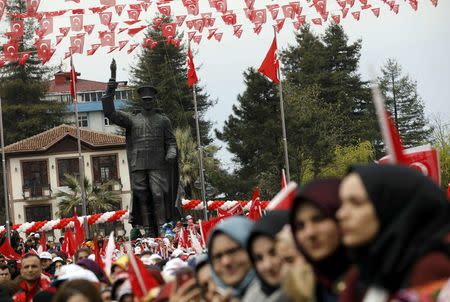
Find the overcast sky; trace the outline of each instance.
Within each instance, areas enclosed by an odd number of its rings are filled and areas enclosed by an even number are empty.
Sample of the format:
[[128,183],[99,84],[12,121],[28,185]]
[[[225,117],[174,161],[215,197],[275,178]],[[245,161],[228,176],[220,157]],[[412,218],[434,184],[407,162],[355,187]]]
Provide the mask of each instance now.
[[[413,11],[405,1],[397,1],[400,5],[400,13],[396,15],[389,11],[381,0],[368,0],[375,7],[382,6],[380,17],[376,18],[370,10],[362,11],[360,21],[356,21],[350,14],[341,22],[351,41],[362,38],[362,46],[360,66],[360,72],[367,80],[370,67],[377,69],[389,58],[395,58],[401,64],[403,71],[418,83],[418,92],[425,102],[427,116],[440,113],[446,122],[450,123],[450,16],[450,1],[441,0],[437,7],[433,7],[429,0],[419,0],[419,11]],[[200,44],[192,47],[196,51],[195,64],[201,68],[198,72],[201,86],[214,98],[218,100],[217,104],[209,110],[207,117],[214,123],[214,127],[221,129],[225,120],[232,112],[232,105],[236,103],[237,95],[245,90],[242,73],[249,66],[258,67],[265,56],[274,33],[268,23],[259,35],[255,35],[248,20],[243,26],[244,32],[240,40],[231,35],[232,29],[217,20],[216,25],[224,34],[222,42],[208,41],[205,36]],[[109,76],[109,63],[114,56],[118,62],[118,80],[129,80],[128,69],[139,49],[128,56],[125,50],[120,53],[106,54],[101,48],[95,56],[76,55],[75,60],[77,71],[81,72],[81,78],[102,81],[107,81]],[[81,0],[80,4],[66,3],[62,0],[41,0],[40,11],[68,8],[90,7],[99,5],[98,1]],[[295,42],[292,22],[287,22],[279,37],[279,49]],[[225,166],[231,166],[230,155],[223,144],[217,143],[223,147],[219,154]],[[50,62],[57,64],[64,54],[65,39]],[[242,11],[244,1],[228,0],[229,8]],[[254,8],[263,8],[265,4],[284,3],[289,1],[278,1],[256,0]],[[308,9],[306,0],[299,1],[305,8],[304,12],[310,17],[314,14],[313,8]],[[185,10],[173,4],[174,15],[184,14]],[[68,17],[61,17],[54,22],[68,26]],[[329,1],[329,11],[337,10],[335,1]],[[96,15],[91,23],[88,15],[85,24],[98,23]],[[319,33],[323,32],[323,27],[313,25],[313,29]],[[207,8],[207,0],[200,0],[201,7]],[[117,3],[135,3],[140,1],[118,1]],[[142,36],[137,36],[136,41],[142,41]],[[85,50],[89,48],[90,43],[86,42]],[[240,12],[238,18],[244,19]]]

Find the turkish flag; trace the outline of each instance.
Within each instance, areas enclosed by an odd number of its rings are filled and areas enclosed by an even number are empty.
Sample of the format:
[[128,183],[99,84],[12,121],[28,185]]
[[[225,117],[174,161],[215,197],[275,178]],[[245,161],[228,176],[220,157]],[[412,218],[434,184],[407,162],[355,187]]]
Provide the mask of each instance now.
[[139,45],[138,43],[132,43],[134,44],[130,44],[130,48],[127,50],[127,54],[129,54],[135,50]]
[[282,8],[285,19],[286,18],[294,19],[295,15],[295,12],[294,7],[293,7],[289,4],[287,5],[283,5]]
[[197,19],[193,20],[194,24],[194,28],[199,32],[201,33],[202,32],[205,25],[204,19],[200,18],[201,19]]
[[107,46],[114,46],[115,44],[115,34],[114,32],[102,31],[100,33],[99,31],[99,36],[101,44],[102,47]]
[[352,15],[355,19],[355,20],[359,21],[360,19],[360,11],[356,11],[351,13]]
[[101,12],[100,14],[99,12],[100,23],[103,25],[108,26],[110,23],[112,19],[112,12]]
[[185,15],[179,15],[181,16],[176,16],[177,25],[180,27],[182,26],[187,16]]
[[259,10],[255,10],[251,11],[250,20],[251,22],[256,23],[266,23],[267,18],[266,13],[266,9],[257,9]]
[[[439,155],[437,150],[429,145],[424,145],[420,146],[402,150],[403,154],[404,160],[403,164],[407,164],[412,168],[417,170],[428,176],[432,179],[439,185],[441,184],[441,177],[439,159]],[[382,164],[386,164],[391,163],[391,158],[389,155],[380,159],[378,162]]]
[[70,18],[71,30],[77,32],[83,30],[83,15],[72,15],[74,16],[70,16]]
[[94,54],[101,45],[102,44],[92,44],[91,47],[91,49],[87,50],[87,55],[90,56]]
[[0,0],[0,21],[2,17],[6,6],[6,1],[8,0]]
[[271,80],[276,84],[280,83],[278,76],[278,72],[279,64],[276,54],[277,48],[277,44],[275,36],[273,40],[273,41],[266,55],[266,56],[258,70],[261,73],[267,77]]
[[119,51],[120,51],[128,44],[129,40],[123,40],[125,41],[120,41],[118,42],[119,46]]
[[171,16],[171,7],[170,5],[167,5],[163,6],[159,6],[157,7],[160,13],[166,16]]
[[43,64],[44,64],[49,61],[55,51],[51,46],[51,40],[40,40],[36,45],[36,50],[38,54],[38,56],[41,60]]
[[292,204],[297,194],[297,184],[294,182],[290,182],[287,186],[280,191],[271,201],[267,207],[266,209],[269,210],[290,210],[292,206]]
[[129,279],[132,289],[134,297],[140,302],[147,294],[151,290],[161,285],[146,268],[140,259],[133,254],[134,253],[129,252],[128,254],[129,260],[129,264],[128,269]]
[[129,19],[134,20],[138,20],[140,15],[141,10],[129,10],[127,11]]
[[260,219],[261,218],[261,214],[260,197],[259,198],[260,192],[259,187],[256,187],[253,193],[252,199],[251,202],[251,206],[248,214],[248,218],[251,220],[256,221]]
[[115,8],[117,15],[121,16],[122,13],[125,6],[126,5],[116,5]]
[[194,63],[191,51],[189,46],[188,51],[188,76],[187,78],[188,86],[191,87],[194,85],[198,82],[198,78],[196,72]]
[[64,35],[64,36],[68,36],[67,35],[70,30],[70,27],[62,27],[60,28],[59,29],[60,33]]
[[65,233],[63,243],[61,248],[63,252],[64,252],[70,257],[71,257],[75,254],[76,250],[76,242],[73,234],[70,228],[67,228]]
[[168,39],[174,38],[176,35],[176,23],[163,23],[165,24],[161,25],[161,29],[163,37],[167,38]]
[[82,54],[84,49],[84,47],[85,33],[70,37],[70,41],[72,50],[72,53],[78,53]]
[[25,64],[29,58],[30,56],[30,52],[28,51],[29,52],[24,52],[22,53],[20,58],[18,59],[18,63],[21,65],[25,65]]
[[237,21],[236,18],[236,14],[232,13],[224,15],[223,14],[222,18],[225,24],[228,25],[235,25]]
[[223,33],[216,33],[215,32],[214,37],[218,42],[220,42],[223,36]]
[[40,23],[40,28],[42,31],[42,36],[45,36],[53,33],[53,17],[43,18],[39,23]]
[[40,4],[40,0],[27,0],[26,3],[27,9],[27,13],[32,15],[36,13]]
[[[77,248],[81,247],[85,240],[85,233],[84,226],[82,226],[79,220],[77,215],[75,213],[74,222],[74,229],[76,238]],[[75,83],[77,82],[77,78],[75,69],[74,69],[72,57],[71,58],[71,68],[72,68],[71,72],[71,76],[73,76],[74,74],[75,79]],[[72,78],[71,81],[72,83]]]
[[0,247],[0,253],[7,259],[11,259],[18,260],[22,257],[20,255],[16,253],[14,249],[12,247],[8,238],[5,238],[4,242],[3,243]]
[[11,21],[11,32],[9,33],[11,37],[18,38],[22,37],[24,33],[24,21],[22,20],[13,20],[15,21]]
[[217,12],[226,13],[227,11],[227,1],[225,0],[218,0],[214,2],[215,7],[217,11]]
[[193,0],[189,0],[187,1],[183,1],[184,4],[187,10],[187,13],[195,16],[199,14],[199,6],[197,1]]
[[91,24],[92,25],[85,25],[84,28],[85,32],[89,35],[91,34],[93,30],[95,25]]
[[96,236],[94,236],[94,241],[93,239],[94,245],[95,262],[100,266],[100,267],[103,271],[105,267],[105,265],[102,259],[101,254],[100,248],[98,242],[98,237]]
[[13,62],[17,61],[18,59],[18,43],[15,41],[10,41],[10,42],[3,45],[3,51],[5,59],[6,60]]

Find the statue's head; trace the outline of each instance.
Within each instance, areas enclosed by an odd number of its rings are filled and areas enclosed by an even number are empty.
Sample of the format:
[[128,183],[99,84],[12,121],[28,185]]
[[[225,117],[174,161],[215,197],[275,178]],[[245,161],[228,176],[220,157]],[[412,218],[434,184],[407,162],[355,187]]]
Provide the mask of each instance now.
[[149,85],[145,85],[138,88],[137,91],[141,98],[143,102],[142,102],[144,110],[150,110],[154,108],[155,104],[155,98],[157,94],[157,89],[152,86]]

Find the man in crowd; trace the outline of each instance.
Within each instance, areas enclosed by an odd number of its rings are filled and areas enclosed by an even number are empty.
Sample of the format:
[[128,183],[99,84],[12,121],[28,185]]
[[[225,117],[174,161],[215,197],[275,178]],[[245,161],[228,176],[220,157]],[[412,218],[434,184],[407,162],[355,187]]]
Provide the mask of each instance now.
[[42,271],[50,277],[52,275],[50,274],[49,274],[51,263],[52,265],[52,257],[50,253],[48,252],[44,252],[40,253],[39,257],[41,261]]
[[1,263],[3,264],[0,264],[0,284],[5,283],[7,281],[11,280],[11,273],[9,267],[5,264]]
[[42,270],[41,259],[35,254],[28,253],[23,256],[21,262],[21,266],[20,275],[21,279],[19,291],[15,294],[13,298],[14,302],[31,302],[33,298],[37,293],[50,287],[50,279],[46,276],[42,274]]

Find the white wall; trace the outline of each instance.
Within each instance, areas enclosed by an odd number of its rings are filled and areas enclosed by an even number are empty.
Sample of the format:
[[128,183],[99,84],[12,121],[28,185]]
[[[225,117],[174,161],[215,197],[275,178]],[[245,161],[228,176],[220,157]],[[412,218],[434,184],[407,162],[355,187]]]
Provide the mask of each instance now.
[[[9,187],[10,202],[13,208],[13,214],[12,221],[16,224],[21,224],[25,222],[25,206],[31,205],[52,204],[52,219],[58,219],[57,212],[58,210],[56,198],[42,199],[32,199],[24,200],[22,189],[23,183],[21,161],[40,160],[48,160],[48,165],[49,181],[53,196],[59,189],[58,185],[57,164],[56,162],[58,158],[77,158],[79,153],[66,153],[39,157],[30,157],[8,158],[8,170],[9,178],[11,183]],[[83,157],[86,177],[92,182],[93,177],[93,173],[91,156],[113,154],[118,154],[117,166],[118,170],[118,176],[121,180],[122,186],[122,208],[124,209],[130,206],[131,193],[130,192],[130,182],[128,166],[125,149],[120,150],[95,152],[83,152]],[[125,228],[128,234],[131,226],[125,222]],[[59,231],[54,235],[59,237]]]
[[[87,128],[97,131],[109,133],[117,134],[122,132],[122,128],[116,125],[111,124],[109,125],[105,125],[104,120],[104,115],[103,111],[96,111],[92,112],[87,112],[88,120],[88,126]],[[67,123],[71,124],[75,124],[75,119],[74,114],[70,114],[67,118]],[[87,113],[79,113],[81,114],[85,114]]]

